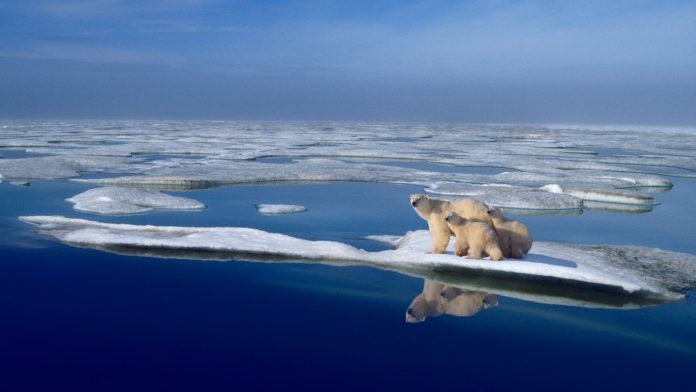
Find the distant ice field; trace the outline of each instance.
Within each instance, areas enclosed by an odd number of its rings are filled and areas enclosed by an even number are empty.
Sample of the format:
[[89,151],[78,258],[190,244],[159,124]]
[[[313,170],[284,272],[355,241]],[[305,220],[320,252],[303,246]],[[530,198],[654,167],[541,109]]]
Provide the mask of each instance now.
[[[696,143],[694,134],[675,130],[652,132],[641,129],[596,127],[557,127],[522,125],[454,125],[305,123],[185,122],[76,122],[4,123],[0,142],[0,150],[39,154],[0,160],[0,175],[6,179],[78,178],[87,173],[104,173],[102,180],[90,175],[89,181],[103,185],[134,186],[156,189],[196,189],[225,185],[262,183],[355,181],[414,184],[444,195],[467,196],[478,187],[489,187],[485,198],[502,207],[537,210],[566,210],[576,208],[584,200],[617,204],[617,210],[627,203],[648,211],[655,202],[650,189],[669,189],[672,185],[671,177],[696,178],[696,163],[692,156]],[[540,197],[537,192],[551,185],[561,191]],[[513,192],[503,192],[500,186],[514,186]]]

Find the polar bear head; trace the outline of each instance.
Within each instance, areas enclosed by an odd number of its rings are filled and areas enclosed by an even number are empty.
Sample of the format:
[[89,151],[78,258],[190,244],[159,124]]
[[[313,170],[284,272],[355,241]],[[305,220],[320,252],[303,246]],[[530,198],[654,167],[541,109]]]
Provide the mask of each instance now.
[[445,216],[445,220],[448,225],[456,225],[464,224],[468,221],[467,220],[456,213],[456,212],[452,211],[448,211]]
[[411,195],[410,196],[410,200],[412,207],[417,209],[421,206],[425,205],[430,199],[430,197],[426,195],[420,194],[413,194]]
[[416,323],[423,322],[428,317],[437,316],[443,313],[440,303],[432,300],[429,301],[424,293],[422,293],[415,297],[406,312],[406,323]]
[[488,215],[493,219],[503,219],[503,209],[492,207],[487,212]]

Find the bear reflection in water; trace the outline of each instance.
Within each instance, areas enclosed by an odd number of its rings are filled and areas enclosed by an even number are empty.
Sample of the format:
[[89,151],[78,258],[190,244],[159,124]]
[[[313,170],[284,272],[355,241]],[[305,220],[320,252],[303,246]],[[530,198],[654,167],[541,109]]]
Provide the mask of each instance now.
[[449,286],[429,280],[424,280],[424,284],[422,293],[415,297],[406,312],[406,322],[411,323],[423,322],[427,318],[447,314],[455,316],[464,317],[473,315],[479,312],[483,308],[485,309],[489,307],[498,305],[497,295],[478,291],[467,290]]

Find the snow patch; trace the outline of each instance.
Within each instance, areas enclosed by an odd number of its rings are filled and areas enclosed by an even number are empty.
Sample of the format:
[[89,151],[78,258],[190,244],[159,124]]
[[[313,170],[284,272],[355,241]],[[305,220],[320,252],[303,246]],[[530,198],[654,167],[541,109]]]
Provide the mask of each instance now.
[[563,191],[561,187],[557,184],[547,184],[549,185],[542,186],[540,189],[540,190],[552,193],[558,194],[563,193]]

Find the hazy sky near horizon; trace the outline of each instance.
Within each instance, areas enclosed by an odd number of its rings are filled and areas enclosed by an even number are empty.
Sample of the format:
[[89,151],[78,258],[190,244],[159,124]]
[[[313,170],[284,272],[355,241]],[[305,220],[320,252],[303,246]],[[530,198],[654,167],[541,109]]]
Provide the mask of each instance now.
[[354,120],[577,123],[696,125],[696,2],[692,1],[358,1],[84,0],[0,0],[0,118],[170,118]]

